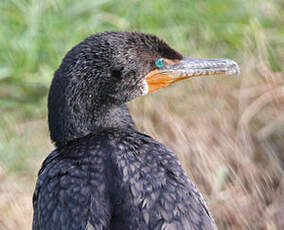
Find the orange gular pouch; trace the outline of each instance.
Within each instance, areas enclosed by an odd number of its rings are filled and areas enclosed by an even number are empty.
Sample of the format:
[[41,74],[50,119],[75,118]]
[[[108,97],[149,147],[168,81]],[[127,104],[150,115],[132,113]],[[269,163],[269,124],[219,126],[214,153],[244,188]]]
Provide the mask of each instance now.
[[167,73],[161,72],[157,69],[152,71],[146,76],[146,80],[148,87],[148,93],[152,92],[159,89],[167,86],[178,81],[182,80],[187,78],[188,77],[184,77],[176,78],[169,73]]

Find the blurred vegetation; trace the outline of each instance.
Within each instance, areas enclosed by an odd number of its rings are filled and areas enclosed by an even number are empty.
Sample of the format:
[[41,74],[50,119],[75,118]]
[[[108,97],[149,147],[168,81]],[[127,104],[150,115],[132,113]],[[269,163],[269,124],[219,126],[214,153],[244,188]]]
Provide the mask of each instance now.
[[[226,78],[191,80],[152,95],[129,104],[140,128],[158,138],[178,153],[188,172],[204,193],[208,195],[209,203],[221,229],[280,229],[284,224],[278,209],[274,206],[272,211],[264,208],[272,204],[272,196],[283,195],[283,177],[284,147],[283,143],[284,87],[283,81],[284,53],[284,0],[268,0],[186,0],[174,1],[168,0],[150,1],[128,0],[123,1],[115,0],[0,0],[0,112],[1,116],[0,123],[0,213],[8,213],[9,221],[0,214],[0,229],[30,228],[31,216],[31,195],[40,163],[52,148],[48,135],[47,122],[47,93],[53,74],[66,52],[88,35],[107,30],[131,30],[156,34],[185,55],[199,57],[231,57],[240,64],[242,73],[240,80]],[[236,198],[230,208],[218,205],[224,197],[224,190]],[[208,150],[219,155],[218,159],[210,155],[207,161],[203,156]],[[223,144],[207,139],[210,135],[223,140]],[[201,136],[189,150],[188,142],[196,139],[195,134]],[[241,192],[235,187],[234,180],[240,181]],[[252,205],[245,207],[245,211],[238,206],[243,203]],[[200,163],[200,167],[192,170],[194,163]],[[257,209],[260,216],[249,215]],[[213,175],[206,179],[198,174]],[[197,131],[191,137],[190,128]],[[283,199],[276,202],[282,204],[282,213],[284,204]],[[160,116],[160,111],[164,111],[167,117]],[[269,186],[266,190],[266,180],[270,180]],[[204,116],[205,121],[201,119],[200,113]],[[23,199],[16,199],[17,194]],[[228,155],[232,152],[234,157]]]

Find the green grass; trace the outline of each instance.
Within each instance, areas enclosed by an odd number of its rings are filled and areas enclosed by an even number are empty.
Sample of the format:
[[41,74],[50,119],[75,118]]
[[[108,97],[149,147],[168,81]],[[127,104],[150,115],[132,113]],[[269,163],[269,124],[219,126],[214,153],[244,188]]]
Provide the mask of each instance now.
[[277,53],[278,48],[283,45],[283,3],[273,4],[258,0],[251,1],[239,0],[223,1],[219,0],[205,1],[192,0],[174,1],[167,0],[153,1],[144,1],[126,0],[123,4],[117,0],[92,1],[88,0],[77,1],[65,0],[60,1],[18,0],[2,0],[0,11],[1,28],[0,26],[1,40],[0,55],[1,107],[12,107],[18,104],[39,104],[41,99],[45,96],[53,73],[66,51],[90,34],[107,30],[133,30],[154,33],[166,40],[177,49],[188,55],[204,56],[220,56],[233,57],[242,62],[244,53],[255,50],[257,44],[253,39],[263,31],[268,40],[267,53],[270,64],[276,70],[281,70],[281,54]]
[[0,177],[0,213],[8,213],[9,219],[0,214],[0,229],[30,228],[32,208],[30,203],[37,172],[43,159],[53,148],[48,136],[47,119],[47,94],[52,76],[67,51],[87,36],[91,34],[108,30],[132,30],[156,34],[185,55],[199,57],[223,57],[235,59],[241,66],[241,80],[225,77],[197,79],[181,83],[130,103],[129,106],[140,129],[159,139],[177,153],[190,176],[206,196],[220,229],[281,229],[281,204],[284,192],[282,177],[283,173],[284,103],[283,99],[284,83],[283,65],[284,61],[284,0],[269,1],[265,0],[184,0],[176,1],[168,0],[150,1],[128,0],[82,0],[78,1],[66,0],[1,0],[0,7]]

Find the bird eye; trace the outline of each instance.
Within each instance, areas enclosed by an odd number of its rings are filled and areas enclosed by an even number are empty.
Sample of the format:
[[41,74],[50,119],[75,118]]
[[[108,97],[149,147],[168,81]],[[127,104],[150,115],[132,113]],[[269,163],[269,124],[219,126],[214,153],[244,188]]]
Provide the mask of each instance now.
[[163,66],[164,66],[164,59],[162,58],[158,58],[160,59],[157,59],[155,63],[158,68],[159,68]]

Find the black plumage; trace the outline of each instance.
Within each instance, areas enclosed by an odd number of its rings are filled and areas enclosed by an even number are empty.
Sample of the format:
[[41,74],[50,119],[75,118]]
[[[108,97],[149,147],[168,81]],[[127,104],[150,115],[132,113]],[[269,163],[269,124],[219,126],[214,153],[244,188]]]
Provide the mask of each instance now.
[[48,101],[50,135],[57,148],[44,160],[38,175],[38,179],[33,199],[34,214],[33,223],[33,230],[62,229],[192,229],[216,229],[216,226],[200,194],[194,185],[187,177],[175,154],[159,142],[137,130],[132,120],[125,103],[148,92],[145,76],[150,72],[156,69],[155,60],[162,57],[166,59],[178,61],[183,59],[183,56],[171,48],[164,42],[152,35],[127,32],[106,32],[90,36],[68,52],[59,68],[55,73],[50,89]]

